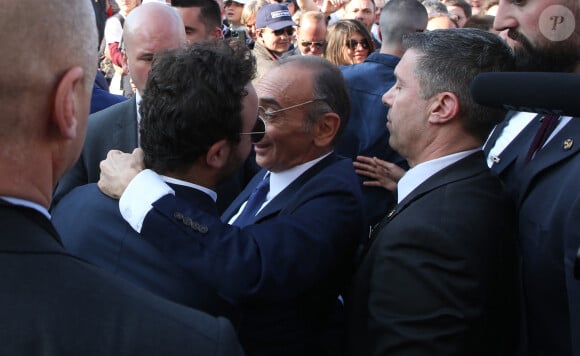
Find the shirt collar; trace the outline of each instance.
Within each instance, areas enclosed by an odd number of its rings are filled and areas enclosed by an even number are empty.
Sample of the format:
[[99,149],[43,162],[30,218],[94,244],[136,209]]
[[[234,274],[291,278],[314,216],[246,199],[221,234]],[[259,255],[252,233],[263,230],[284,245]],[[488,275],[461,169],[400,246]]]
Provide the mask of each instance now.
[[324,155],[315,159],[302,164],[296,166],[284,171],[280,172],[269,172],[270,176],[270,189],[266,199],[269,201],[279,194],[281,192],[302,174],[309,169],[315,165],[320,161],[332,153],[332,151]]
[[167,183],[183,186],[189,187],[195,189],[196,189],[205,193],[215,202],[217,199],[217,193],[214,191],[205,187],[189,182],[174,178],[166,176],[161,175],[162,179]]
[[438,172],[464,158],[482,149],[480,148],[464,151],[463,151],[441,157],[421,163],[407,171],[397,184],[397,203],[399,203],[421,184],[432,176]]
[[4,196],[0,196],[0,199],[2,199],[14,205],[27,207],[35,210],[39,212],[44,215],[47,219],[51,220],[51,217],[47,209],[43,206],[37,203],[19,198],[10,197]]

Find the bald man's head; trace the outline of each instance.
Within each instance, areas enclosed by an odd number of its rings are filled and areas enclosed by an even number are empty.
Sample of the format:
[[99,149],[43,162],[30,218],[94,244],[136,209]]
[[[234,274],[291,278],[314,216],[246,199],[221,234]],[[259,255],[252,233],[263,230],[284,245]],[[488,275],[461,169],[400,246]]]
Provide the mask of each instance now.
[[[2,47],[2,55],[0,55],[0,69],[2,73],[0,77],[0,137],[14,130],[6,130],[22,124],[21,116],[33,109],[48,111],[50,95],[45,92],[55,89],[54,87],[68,69],[78,66],[84,70],[83,79],[88,88],[92,87],[96,71],[97,57],[97,35],[93,9],[88,1],[70,0],[48,1],[26,0],[10,0],[2,3],[0,7],[0,43]],[[29,106],[28,111],[20,110],[20,106]],[[34,105],[30,104],[35,99]]]
[[158,3],[148,3],[138,7],[130,13],[125,22],[123,35],[124,47],[123,67],[128,71],[133,83],[141,95],[143,94],[154,54],[169,49],[173,49],[182,46],[186,43],[186,36],[183,22],[179,14],[174,8]]

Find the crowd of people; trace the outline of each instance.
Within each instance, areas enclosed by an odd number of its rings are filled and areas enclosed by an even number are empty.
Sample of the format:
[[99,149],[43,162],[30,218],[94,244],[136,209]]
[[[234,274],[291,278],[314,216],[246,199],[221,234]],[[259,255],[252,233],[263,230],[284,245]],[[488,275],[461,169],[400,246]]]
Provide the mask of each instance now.
[[481,105],[470,95],[473,79],[487,72],[560,72],[577,78],[580,71],[580,4],[575,0],[480,1],[476,0],[142,0],[43,1],[9,0],[0,12],[1,68],[0,93],[0,265],[4,282],[0,288],[3,350],[8,354],[219,355],[580,355],[580,272],[580,208],[580,192],[576,183],[580,157],[580,119],[570,116],[511,111]]

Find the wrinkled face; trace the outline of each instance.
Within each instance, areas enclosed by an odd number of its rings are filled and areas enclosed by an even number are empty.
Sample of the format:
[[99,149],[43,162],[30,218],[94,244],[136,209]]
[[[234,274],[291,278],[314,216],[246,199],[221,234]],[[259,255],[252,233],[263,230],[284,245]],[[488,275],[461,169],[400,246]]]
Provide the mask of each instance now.
[[253,16],[247,20],[245,25],[246,27],[246,31],[248,35],[254,42],[257,40],[256,27],[256,17],[255,15]]
[[258,111],[266,121],[266,133],[262,140],[255,144],[256,161],[258,165],[273,172],[280,172],[309,161],[319,156],[314,143],[314,135],[313,130],[307,130],[305,123],[305,117],[312,104],[306,104],[274,114],[270,117],[263,115],[263,110],[267,112],[281,109],[306,102],[313,99],[312,87],[313,85],[311,72],[295,66],[288,65],[280,67],[276,67],[267,73],[260,81],[257,86],[259,105],[263,108]]
[[362,22],[367,28],[370,31],[375,18],[375,9],[372,0],[352,0],[345,5],[344,10],[343,19],[356,19]]
[[161,23],[157,26],[151,22],[151,26],[143,26],[126,38],[125,44],[124,67],[128,68],[128,71],[133,83],[142,96],[147,81],[154,54],[163,50],[177,48],[183,44],[185,40],[185,34],[181,22],[179,26],[168,26],[167,23]]
[[313,19],[303,19],[301,25],[298,29],[297,36],[297,40],[299,48],[302,54],[307,55],[311,55],[322,56],[324,51],[324,47],[327,29],[325,23],[312,20]]
[[211,29],[207,29],[205,25],[201,20],[200,16],[201,8],[197,7],[175,7],[183,21],[185,29],[186,39],[188,43],[193,43],[202,41],[207,40],[211,38]]
[[579,18],[580,5],[573,0],[538,0],[514,1],[500,0],[494,24],[494,28],[499,31],[508,29],[508,36],[514,41],[514,50],[518,69],[530,71],[545,71],[572,72],[580,63],[580,25]]
[[285,52],[289,49],[294,33],[294,29],[291,25],[282,29],[276,31],[269,28],[265,28],[259,29],[259,38],[264,46],[271,51],[279,55],[283,54]]
[[234,1],[228,0],[229,1],[225,1],[225,14],[227,19],[229,23],[235,26],[240,26],[241,22],[241,17],[244,5],[240,3]]
[[420,93],[420,84],[413,73],[417,60],[417,51],[413,49],[408,49],[401,59],[395,70],[396,82],[394,86],[383,96],[382,100],[384,104],[390,107],[387,117],[387,127],[390,132],[389,145],[407,159],[411,163],[418,154],[417,150],[421,147],[418,143],[425,134],[428,115],[428,100],[422,99]]
[[369,45],[368,41],[364,38],[362,34],[356,32],[351,35],[351,39],[346,41],[348,42],[343,46],[344,56],[347,60],[352,62],[347,64],[356,64],[361,63],[365,61],[369,54]]

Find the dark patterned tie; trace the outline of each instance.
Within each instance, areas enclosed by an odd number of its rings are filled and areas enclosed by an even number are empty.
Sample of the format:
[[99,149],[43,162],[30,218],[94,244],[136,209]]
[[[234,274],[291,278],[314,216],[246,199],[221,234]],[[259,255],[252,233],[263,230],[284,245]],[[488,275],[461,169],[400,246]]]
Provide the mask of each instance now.
[[269,191],[269,180],[270,176],[268,173],[265,178],[259,183],[249,197],[243,211],[242,212],[233,223],[234,226],[243,227],[249,224],[253,219],[265,200],[266,196]]
[[547,139],[555,128],[558,123],[559,116],[555,115],[544,115],[541,125],[536,134],[534,138],[526,156],[525,162],[526,164],[533,159],[534,155],[542,148]]

